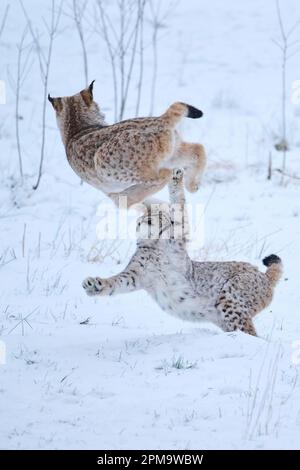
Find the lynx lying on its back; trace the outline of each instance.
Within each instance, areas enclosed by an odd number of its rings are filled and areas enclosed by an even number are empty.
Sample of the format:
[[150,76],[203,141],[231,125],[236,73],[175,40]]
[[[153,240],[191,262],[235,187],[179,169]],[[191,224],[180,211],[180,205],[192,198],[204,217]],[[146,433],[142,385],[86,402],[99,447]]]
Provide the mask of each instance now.
[[[184,239],[163,239],[165,231],[174,225],[174,221],[170,215],[160,211],[159,216],[160,224],[157,228],[157,214],[148,215],[140,218],[138,222],[138,231],[141,235],[137,244],[137,249],[125,270],[117,275],[110,278],[88,278],[82,283],[87,295],[111,295],[129,292],[140,289],[145,289],[160,306],[164,310],[185,320],[199,321],[203,320],[213,322],[225,331],[232,331],[238,329],[250,334],[257,335],[251,318],[271,303],[274,288],[282,273],[282,266],[280,258],[273,254],[262,261],[267,267],[266,273],[262,273],[254,266],[245,262],[197,262],[190,259],[186,250]],[[184,204],[184,196],[182,184],[182,173],[175,173],[170,187],[170,202]],[[158,229],[159,239],[147,239],[144,235]]]
[[158,117],[131,119],[112,125],[106,124],[97,104],[93,100],[93,81],[88,88],[73,96],[60,98],[48,98],[55,110],[58,123],[69,163],[75,172],[85,181],[106,193],[117,205],[121,196],[127,196],[127,206],[140,202],[159,191],[168,183],[172,176],[172,169],[178,167],[185,169],[185,186],[188,191],[193,192],[197,191],[206,162],[204,147],[199,144],[187,143],[181,140],[176,128],[183,117],[199,118],[203,115],[200,110],[183,103],[174,103],[163,115]]

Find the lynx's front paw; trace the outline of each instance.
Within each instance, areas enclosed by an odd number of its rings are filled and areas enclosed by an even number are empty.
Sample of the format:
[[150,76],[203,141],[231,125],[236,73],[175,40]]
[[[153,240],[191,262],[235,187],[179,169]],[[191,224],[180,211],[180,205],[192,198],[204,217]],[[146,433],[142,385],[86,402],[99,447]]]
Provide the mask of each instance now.
[[104,293],[104,282],[100,278],[96,278],[88,277],[83,281],[82,285],[87,295],[91,296],[96,295],[100,295]]

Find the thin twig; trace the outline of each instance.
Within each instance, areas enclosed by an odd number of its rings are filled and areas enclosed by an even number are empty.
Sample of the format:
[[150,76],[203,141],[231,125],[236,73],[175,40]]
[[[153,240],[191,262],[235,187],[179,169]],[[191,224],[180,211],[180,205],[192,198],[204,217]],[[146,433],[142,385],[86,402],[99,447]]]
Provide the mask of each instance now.
[[111,41],[109,36],[108,27],[106,16],[102,2],[102,0],[97,0],[97,3],[100,14],[101,25],[104,38],[110,58],[110,62],[112,71],[113,78],[114,100],[114,117],[115,121],[117,120],[118,108],[118,97],[117,74],[115,57],[115,53],[113,49]]
[[24,259],[25,255],[25,246],[26,234],[26,230],[27,226],[25,222],[24,226],[22,240],[22,256]]
[[281,65],[281,81],[282,85],[281,96],[281,111],[282,131],[281,148],[283,154],[281,178],[281,185],[284,185],[284,180],[286,164],[287,140],[286,106],[286,84],[287,66],[287,62],[289,59],[300,51],[300,48],[293,51],[289,52],[291,48],[298,42],[296,41],[289,41],[289,38],[296,28],[300,23],[300,18],[292,27],[287,33],[283,22],[281,10],[279,0],[276,0],[276,7],[279,26],[280,31],[281,35],[281,44],[276,40],[272,40],[280,49],[282,54]]
[[[149,115],[152,116],[154,111],[156,90],[157,83],[158,65],[158,42],[159,30],[162,29],[164,20],[173,12],[176,7],[177,1],[170,1],[167,5],[159,0],[150,0],[150,7],[151,17],[150,21],[152,29],[152,41],[151,39],[152,47],[152,75],[150,91],[150,110]],[[164,11],[160,9],[163,4],[165,8]]]
[[272,155],[271,150],[269,153],[268,168],[267,180],[271,180],[272,176]]
[[48,45],[46,55],[41,46],[38,33],[34,31],[29,15],[21,0],[19,1],[24,14],[30,32],[35,45],[40,67],[41,77],[43,88],[42,118],[42,139],[40,151],[40,160],[37,181],[33,187],[34,191],[38,188],[42,175],[43,165],[45,152],[46,136],[46,115],[47,103],[48,83],[52,56],[53,44],[57,32],[62,10],[63,0],[60,3],[56,13],[56,0],[52,0],[51,7],[51,18],[49,23],[44,20],[44,24],[48,35]]
[[22,153],[20,137],[20,128],[19,130],[20,114],[19,110],[20,104],[20,97],[21,87],[27,73],[28,73],[31,68],[27,67],[31,51],[31,47],[23,63],[22,58],[25,48],[24,43],[28,30],[27,25],[22,34],[20,42],[17,47],[18,51],[17,64],[17,73],[15,93],[16,93],[15,108],[15,118],[16,136],[17,148],[19,164],[19,169],[22,182],[23,178],[23,172]]
[[283,172],[283,170],[281,169],[276,169],[275,171],[279,172],[279,173],[283,174],[283,175],[293,179],[298,179],[296,180],[300,179],[300,176],[294,175],[288,174],[290,173]]
[[85,40],[83,22],[85,9],[87,5],[86,3],[80,8],[78,1],[79,0],[73,0],[73,17],[77,30],[81,45],[82,51],[83,64],[85,81],[85,85],[88,86],[88,59]]
[[140,16],[140,37],[139,46],[140,64],[139,77],[137,89],[137,98],[135,115],[138,117],[141,98],[142,86],[143,82],[144,66],[144,14],[146,2],[146,0],[142,0],[141,2],[140,9],[141,7]]
[[5,27],[5,26],[7,19],[10,6],[11,5],[7,4],[2,19],[0,26],[0,39],[1,37],[1,36]]
[[[109,56],[113,79],[114,97],[114,107],[115,121],[123,119],[128,101],[129,92],[134,80],[135,72],[136,57],[140,54],[138,79],[137,88],[136,114],[138,114],[141,99],[144,68],[144,13],[146,4],[148,0],[117,0],[117,8],[116,12],[117,18],[111,19],[109,11],[102,0],[97,0],[98,11],[100,14],[100,21],[97,21],[96,31],[103,37]],[[100,22],[100,29],[98,25]]]
[[127,75],[127,79],[125,83],[125,89],[124,89],[122,98],[121,103],[119,119],[121,120],[124,116],[125,108],[128,96],[129,86],[131,82],[132,75],[134,63],[135,62],[137,46],[138,42],[139,27],[140,19],[140,0],[138,2],[138,7],[137,16],[134,28],[134,33],[133,42],[130,60],[129,61],[129,65]]

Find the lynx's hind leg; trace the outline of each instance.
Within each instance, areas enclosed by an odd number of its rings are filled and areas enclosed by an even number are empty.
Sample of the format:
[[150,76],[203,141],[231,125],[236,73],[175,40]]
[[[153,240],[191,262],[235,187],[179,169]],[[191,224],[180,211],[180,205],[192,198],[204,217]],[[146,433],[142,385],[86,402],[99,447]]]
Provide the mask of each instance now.
[[257,336],[257,334],[252,320],[250,316],[246,314],[241,314],[240,310],[238,305],[228,305],[220,303],[216,307],[221,318],[219,325],[224,331],[229,332],[239,330],[250,335]]
[[206,163],[206,156],[204,147],[200,144],[194,143],[181,142],[177,150],[175,155],[170,160],[169,164],[173,166],[176,165],[179,167],[183,167],[185,171],[184,177],[184,181],[185,187],[190,193],[196,192],[199,188]]
[[238,288],[235,287],[236,282],[228,281],[223,287],[215,306],[217,310],[219,318],[219,325],[223,330],[228,332],[231,331],[240,330],[250,335],[257,336],[257,334],[252,319],[253,305],[248,308],[249,302],[241,295],[239,296]]
[[193,144],[183,142],[178,151],[183,152],[185,159],[189,159],[189,164],[185,168],[185,176],[184,181],[186,190],[192,193],[197,191],[199,189],[206,164],[206,156],[204,148],[201,144]]

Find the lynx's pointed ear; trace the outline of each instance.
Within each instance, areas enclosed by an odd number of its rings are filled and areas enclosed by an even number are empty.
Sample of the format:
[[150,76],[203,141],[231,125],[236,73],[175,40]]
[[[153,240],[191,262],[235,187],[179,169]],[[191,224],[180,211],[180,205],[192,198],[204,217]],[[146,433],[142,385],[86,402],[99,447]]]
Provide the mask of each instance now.
[[93,100],[93,87],[95,80],[93,80],[89,86],[84,90],[80,92],[81,95],[84,101],[87,106],[90,106]]
[[63,107],[61,98],[52,98],[49,93],[48,95],[48,99],[49,101],[52,105],[55,110],[55,111],[60,112],[62,110],[62,106]]

